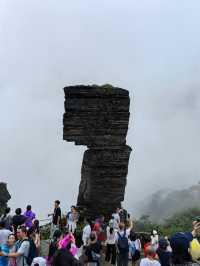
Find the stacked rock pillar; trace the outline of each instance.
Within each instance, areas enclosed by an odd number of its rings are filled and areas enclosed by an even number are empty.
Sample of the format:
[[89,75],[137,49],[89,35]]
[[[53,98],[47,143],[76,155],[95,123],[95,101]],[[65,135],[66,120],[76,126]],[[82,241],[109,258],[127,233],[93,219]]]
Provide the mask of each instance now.
[[84,154],[81,172],[81,182],[79,188],[79,192],[77,205],[82,209],[84,209],[87,216],[95,218],[100,215],[104,215],[108,218],[115,208],[120,207],[121,203],[124,199],[126,183],[127,183],[128,166],[131,149],[126,143],[126,137],[128,129],[129,119],[130,114],[129,111],[130,100],[128,91],[120,88],[116,88],[109,85],[107,86],[72,86],[64,88],[65,96],[65,113],[63,119],[64,128],[63,133],[64,140],[69,141],[73,141],[77,145],[86,145],[88,148]]

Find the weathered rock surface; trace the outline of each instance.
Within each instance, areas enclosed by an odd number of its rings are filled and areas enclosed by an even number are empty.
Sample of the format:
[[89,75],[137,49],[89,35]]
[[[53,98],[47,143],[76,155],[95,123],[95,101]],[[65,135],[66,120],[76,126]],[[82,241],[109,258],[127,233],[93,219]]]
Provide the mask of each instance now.
[[7,189],[7,184],[2,182],[0,182],[0,213],[3,212],[1,211],[7,207],[7,203],[11,198],[11,197]]
[[129,92],[120,88],[115,88],[109,85],[106,86],[72,86],[64,88],[65,96],[65,113],[63,119],[64,128],[63,133],[64,140],[69,141],[73,141],[77,145],[85,145],[89,148],[84,154],[81,175],[81,181],[79,189],[78,206],[84,208],[89,216],[96,216],[100,214],[109,215],[116,207],[120,207],[124,198],[128,168],[129,157],[132,149],[126,145],[126,137],[128,129],[129,117],[129,107],[130,103]]

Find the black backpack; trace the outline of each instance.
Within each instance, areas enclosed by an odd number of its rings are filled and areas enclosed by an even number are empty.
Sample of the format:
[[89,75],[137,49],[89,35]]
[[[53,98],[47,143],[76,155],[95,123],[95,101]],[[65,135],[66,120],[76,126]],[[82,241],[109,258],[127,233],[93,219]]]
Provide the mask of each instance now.
[[22,241],[22,243],[26,241],[29,242],[30,245],[29,250],[28,257],[23,256],[25,257],[23,258],[25,258],[28,265],[31,265],[33,261],[33,260],[36,256],[36,253],[37,249],[35,244],[33,240],[31,239],[26,239]]
[[126,231],[124,231],[124,233],[121,237],[121,235],[118,231],[118,248],[120,252],[121,253],[125,253],[129,252],[129,247],[128,238],[126,236]]

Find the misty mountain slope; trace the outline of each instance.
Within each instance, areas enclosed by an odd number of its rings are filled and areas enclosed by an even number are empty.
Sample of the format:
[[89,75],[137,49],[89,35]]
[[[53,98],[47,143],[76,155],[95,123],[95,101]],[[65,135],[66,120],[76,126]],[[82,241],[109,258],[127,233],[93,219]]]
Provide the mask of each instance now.
[[165,219],[168,218],[174,214],[188,209],[188,208],[199,207],[200,205],[200,184],[198,184],[187,189],[181,190],[176,190],[168,191],[160,190],[156,192],[149,197],[144,201],[139,203],[137,207],[137,209],[139,209],[140,214],[150,215],[149,216],[152,221],[161,222]]

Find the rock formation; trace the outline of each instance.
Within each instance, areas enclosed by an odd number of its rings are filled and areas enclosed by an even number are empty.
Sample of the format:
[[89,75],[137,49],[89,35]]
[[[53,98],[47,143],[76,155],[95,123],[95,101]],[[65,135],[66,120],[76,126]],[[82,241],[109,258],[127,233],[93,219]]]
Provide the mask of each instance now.
[[120,207],[124,198],[128,168],[129,157],[132,149],[126,145],[126,137],[128,129],[129,117],[129,110],[130,100],[128,91],[120,88],[115,88],[109,85],[99,86],[93,86],[70,86],[64,88],[65,96],[65,113],[63,119],[64,128],[63,131],[63,139],[67,141],[73,141],[77,145],[86,145],[88,148],[84,154],[81,173],[81,180],[77,205],[85,210],[88,216],[94,217],[98,215],[103,214],[108,217],[113,212],[116,207]]
[[0,182],[0,213],[7,207],[7,203],[11,198],[11,197],[7,189],[7,184],[2,182]]

